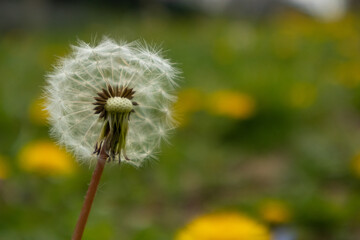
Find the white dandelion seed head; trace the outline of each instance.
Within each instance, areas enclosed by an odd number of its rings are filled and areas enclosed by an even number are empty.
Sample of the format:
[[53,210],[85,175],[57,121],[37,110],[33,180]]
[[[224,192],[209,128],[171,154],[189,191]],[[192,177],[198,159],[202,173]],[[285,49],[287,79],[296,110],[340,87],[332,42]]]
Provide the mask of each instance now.
[[[110,39],[106,38],[97,45],[92,46],[84,42],[72,47],[73,51],[71,55],[61,60],[52,73],[47,76],[47,85],[45,89],[47,101],[47,110],[50,116],[51,134],[81,161],[88,162],[95,160],[97,156],[93,154],[95,145],[99,137],[103,122],[93,110],[94,97],[109,85],[114,86],[122,86],[131,88],[135,91],[133,99],[138,105],[134,107],[135,112],[131,113],[126,140],[126,152],[129,160],[123,161],[139,167],[145,159],[155,158],[162,140],[168,141],[169,133],[176,127],[172,115],[172,105],[177,99],[174,94],[177,86],[177,78],[178,72],[168,60],[162,58],[159,51],[153,50],[144,44],[136,42],[128,43],[118,43]],[[132,111],[133,107],[130,100],[117,97],[109,99],[105,108],[110,111]]]

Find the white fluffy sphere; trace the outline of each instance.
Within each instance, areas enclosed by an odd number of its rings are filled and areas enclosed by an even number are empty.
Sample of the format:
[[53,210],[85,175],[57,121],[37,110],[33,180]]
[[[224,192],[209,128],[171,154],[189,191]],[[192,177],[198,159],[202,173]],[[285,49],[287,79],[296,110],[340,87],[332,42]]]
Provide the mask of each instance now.
[[133,100],[138,103],[129,120],[129,128],[126,141],[126,149],[129,160],[123,161],[138,166],[146,159],[154,158],[159,149],[160,140],[166,139],[169,133],[175,126],[171,109],[176,98],[174,92],[177,85],[176,80],[177,72],[168,60],[162,58],[158,52],[136,42],[130,43],[118,43],[110,39],[105,39],[94,47],[81,41],[77,46],[72,46],[73,51],[71,55],[61,60],[52,73],[48,75],[46,90],[47,104],[46,108],[50,114],[51,132],[54,137],[80,160],[90,162],[97,157],[93,154],[95,144],[98,139],[102,126],[102,120],[94,113],[93,106],[94,99],[100,91],[108,85],[117,85],[132,88],[135,92]]

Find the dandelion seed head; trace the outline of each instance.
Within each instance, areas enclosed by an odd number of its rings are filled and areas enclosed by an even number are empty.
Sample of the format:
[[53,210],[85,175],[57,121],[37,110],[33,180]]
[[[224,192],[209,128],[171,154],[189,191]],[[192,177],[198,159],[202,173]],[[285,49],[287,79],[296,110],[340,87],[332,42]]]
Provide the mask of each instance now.
[[[141,165],[144,160],[154,158],[159,150],[159,139],[167,139],[168,135],[174,128],[176,124],[172,120],[172,112],[171,107],[176,100],[175,92],[178,72],[168,60],[162,58],[160,51],[152,49],[147,45],[136,42],[129,43],[123,42],[119,43],[107,38],[95,46],[82,42],[72,47],[73,52],[68,57],[61,59],[52,72],[47,77],[46,95],[47,99],[46,109],[50,114],[51,134],[80,160],[86,162],[95,160],[94,147],[99,140],[99,136],[104,126],[104,121],[110,122],[114,120],[123,122],[128,130],[124,137],[126,137],[126,144],[121,147],[124,151],[114,151],[114,157],[119,152],[126,157],[124,162],[137,166]],[[123,113],[120,120],[116,113]],[[94,103],[96,107],[94,115]],[[125,122],[125,116],[129,119]]]

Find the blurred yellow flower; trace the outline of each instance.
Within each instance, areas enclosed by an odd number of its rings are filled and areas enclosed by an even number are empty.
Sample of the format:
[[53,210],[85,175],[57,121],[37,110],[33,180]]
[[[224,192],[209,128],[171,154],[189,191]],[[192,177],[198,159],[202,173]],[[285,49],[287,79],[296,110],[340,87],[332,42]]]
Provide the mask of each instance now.
[[46,140],[31,142],[26,145],[20,150],[19,157],[19,161],[20,167],[26,171],[41,174],[41,175],[54,176],[67,175],[73,173],[75,169],[75,165],[73,159],[65,150],[61,149],[54,143]]
[[188,224],[188,226],[183,229],[176,235],[175,240],[270,240],[270,235],[268,229],[264,226],[258,223],[252,219],[248,217],[234,212],[228,213],[218,213],[205,215],[197,218]]
[[9,174],[9,170],[8,166],[6,162],[6,158],[5,157],[0,155],[0,180],[2,180],[8,178]]
[[263,202],[260,207],[260,213],[264,221],[274,224],[279,224],[286,223],[290,221],[291,215],[290,210],[286,203],[283,202],[278,200],[268,200],[264,202]]
[[175,104],[174,108],[175,110],[175,116],[176,120],[181,124],[179,125],[186,125],[187,122],[188,124],[189,119],[189,115],[194,112],[201,110],[201,109],[203,105],[203,94],[197,89],[193,88],[189,88],[183,90],[178,93],[178,100]]
[[357,175],[355,176],[360,177],[360,153],[359,153],[355,155],[352,159],[350,163],[350,167],[354,175]]
[[298,82],[294,84],[290,90],[290,102],[293,107],[298,108],[305,108],[309,107],[315,102],[317,95],[317,88],[314,84],[307,82]]
[[45,100],[42,98],[38,98],[32,102],[29,108],[29,116],[31,121],[36,124],[42,125],[47,123],[48,116],[48,112],[44,109],[45,107]]
[[252,116],[255,112],[255,101],[253,97],[247,94],[234,91],[226,90],[221,90],[210,94],[208,101],[208,108],[211,113],[218,115],[222,115],[238,119],[246,119]]

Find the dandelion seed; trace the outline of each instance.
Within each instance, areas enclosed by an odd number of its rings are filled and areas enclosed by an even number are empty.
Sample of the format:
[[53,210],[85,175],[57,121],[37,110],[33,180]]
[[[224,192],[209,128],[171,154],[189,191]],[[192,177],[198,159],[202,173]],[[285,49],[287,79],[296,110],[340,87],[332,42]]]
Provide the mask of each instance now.
[[167,139],[167,135],[173,130],[176,124],[173,120],[171,107],[176,100],[175,92],[177,71],[172,67],[168,60],[161,58],[159,51],[151,51],[147,45],[143,46],[138,43],[118,43],[109,39],[105,39],[98,45],[93,47],[81,41],[78,46],[73,46],[74,51],[69,57],[62,60],[52,74],[48,75],[48,84],[46,91],[48,101],[47,108],[50,115],[51,131],[52,135],[81,161],[94,161],[103,147],[110,160],[124,161],[139,166],[145,160],[153,155],[153,151],[146,151],[142,149],[153,149],[154,152],[158,152],[158,139]]

